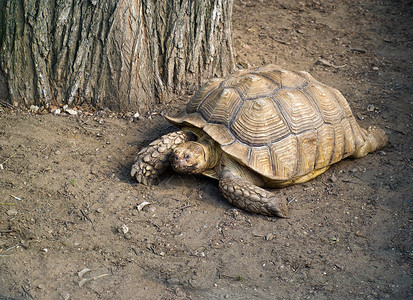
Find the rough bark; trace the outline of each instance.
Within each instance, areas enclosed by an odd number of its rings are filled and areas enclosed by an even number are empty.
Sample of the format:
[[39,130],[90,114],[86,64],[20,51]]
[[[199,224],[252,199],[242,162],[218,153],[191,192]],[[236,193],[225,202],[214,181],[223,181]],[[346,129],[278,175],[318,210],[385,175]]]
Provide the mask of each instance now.
[[168,101],[168,95],[172,92],[180,93],[189,88],[199,85],[206,78],[224,75],[233,70],[233,57],[231,41],[231,17],[233,0],[141,0],[131,1],[91,0],[87,1],[71,0],[22,0],[18,1],[4,1],[0,21],[1,44],[0,67],[7,81],[10,103],[28,106],[33,104],[45,106],[64,104],[79,105],[85,103],[98,107],[107,107],[118,110],[147,109],[157,103]]

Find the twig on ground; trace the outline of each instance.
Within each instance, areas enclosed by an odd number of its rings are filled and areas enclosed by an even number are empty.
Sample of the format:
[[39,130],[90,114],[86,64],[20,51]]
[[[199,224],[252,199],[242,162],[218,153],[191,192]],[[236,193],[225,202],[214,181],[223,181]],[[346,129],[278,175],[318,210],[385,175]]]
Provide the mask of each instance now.
[[365,53],[368,51],[365,49],[351,48],[350,50],[353,52]]
[[1,161],[0,165],[2,165],[8,161],[10,159],[16,156],[17,154],[18,153],[14,153],[14,154],[10,156],[2,162]]
[[338,66],[324,59],[319,59],[316,63],[316,64],[325,66],[335,68],[335,69],[344,68],[347,64],[342,65]]
[[86,278],[82,279],[79,283],[79,287],[82,287],[86,282],[98,279],[109,275],[108,273],[103,273],[105,274],[98,275],[90,278]]
[[385,128],[401,134],[403,135],[407,135],[407,133],[403,131],[392,128],[388,126],[385,126]]

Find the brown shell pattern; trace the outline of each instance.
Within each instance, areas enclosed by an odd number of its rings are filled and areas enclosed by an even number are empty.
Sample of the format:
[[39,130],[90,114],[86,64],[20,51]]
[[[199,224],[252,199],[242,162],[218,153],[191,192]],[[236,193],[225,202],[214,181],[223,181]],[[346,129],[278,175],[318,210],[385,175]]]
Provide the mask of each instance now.
[[365,131],[359,127],[347,102],[340,92],[317,81],[309,73],[288,71],[274,65],[239,72],[226,78],[211,80],[201,88],[179,115],[175,117],[166,117],[169,121],[180,127],[189,125],[201,128],[221,146],[222,150],[261,175],[273,180],[286,180],[306,174],[334,163],[350,155],[365,142]]

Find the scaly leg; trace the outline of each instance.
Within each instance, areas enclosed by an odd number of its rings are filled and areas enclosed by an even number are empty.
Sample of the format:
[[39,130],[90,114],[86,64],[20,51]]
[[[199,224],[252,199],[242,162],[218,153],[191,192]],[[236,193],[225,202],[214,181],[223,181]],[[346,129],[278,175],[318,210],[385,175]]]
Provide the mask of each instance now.
[[272,193],[251,183],[251,182],[239,176],[235,175],[228,170],[224,170],[221,175],[219,183],[220,190],[225,198],[232,204],[246,211],[269,216],[288,217],[288,209],[285,201],[283,201],[278,198]]
[[149,185],[156,183],[160,174],[164,172],[169,165],[169,157],[175,147],[189,140],[189,135],[182,131],[178,131],[167,134],[152,142],[146,147],[142,148],[135,159],[135,162],[131,169],[131,176],[135,178],[140,184]]

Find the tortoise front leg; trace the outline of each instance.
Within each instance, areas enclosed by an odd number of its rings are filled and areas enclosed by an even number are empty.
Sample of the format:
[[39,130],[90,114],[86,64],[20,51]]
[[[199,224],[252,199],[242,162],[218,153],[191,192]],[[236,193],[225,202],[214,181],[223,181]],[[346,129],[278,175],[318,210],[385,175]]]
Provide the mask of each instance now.
[[225,198],[232,204],[246,211],[269,216],[288,217],[288,209],[285,201],[283,201],[278,198],[272,193],[251,183],[251,182],[226,170],[224,170],[221,175],[219,183],[220,190]]
[[182,131],[178,131],[167,134],[152,142],[146,147],[142,148],[139,152],[131,169],[131,176],[135,178],[140,184],[149,185],[156,183],[160,174],[164,172],[169,165],[169,157],[175,147],[189,140],[189,135]]

